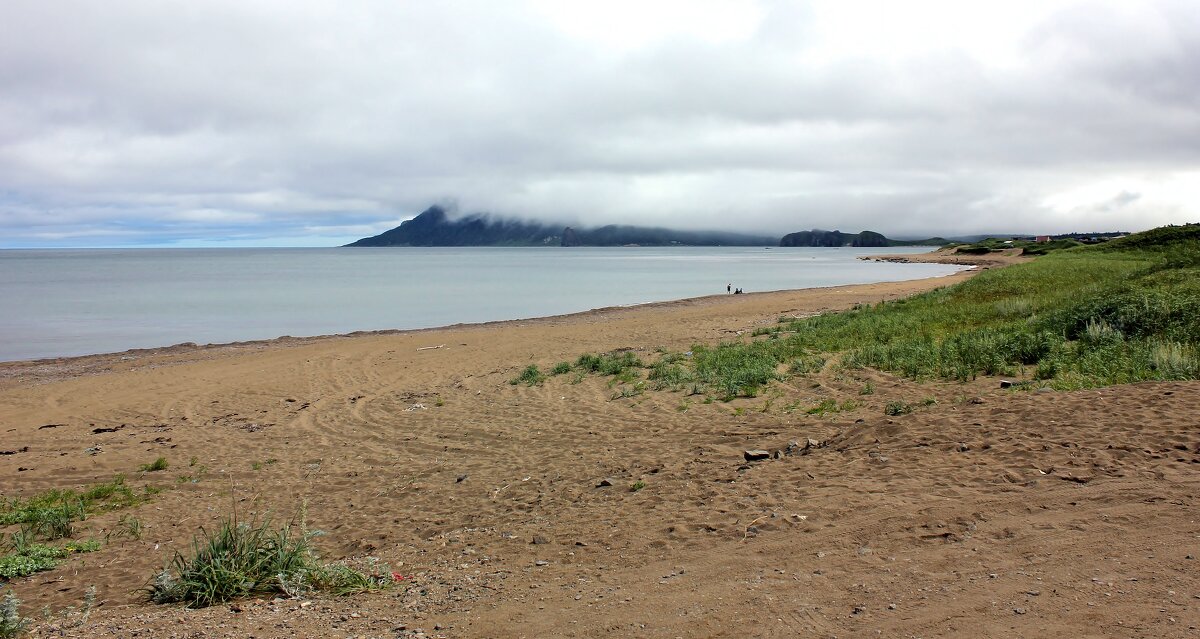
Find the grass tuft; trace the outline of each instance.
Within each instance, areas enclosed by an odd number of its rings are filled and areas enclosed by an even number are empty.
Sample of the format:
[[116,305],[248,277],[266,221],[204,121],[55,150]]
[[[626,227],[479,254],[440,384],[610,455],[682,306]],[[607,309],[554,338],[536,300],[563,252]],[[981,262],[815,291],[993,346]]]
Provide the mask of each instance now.
[[160,457],[150,464],[144,464],[139,467],[139,471],[144,472],[155,472],[165,470],[169,467],[168,460],[164,457]]
[[509,381],[513,385],[524,384],[528,386],[534,386],[542,383],[547,379],[546,375],[542,373],[536,364],[530,364],[515,378]]
[[227,517],[214,531],[203,530],[193,539],[190,555],[175,554],[169,566],[154,576],[146,590],[148,598],[153,603],[183,603],[192,607],[204,607],[254,595],[282,594],[295,597],[313,589],[339,594],[381,589],[391,584],[392,576],[388,571],[367,574],[341,564],[319,564],[311,548],[312,533],[294,531],[289,524],[273,530],[269,521],[244,523]]
[[898,416],[912,413],[914,409],[913,406],[907,403],[899,401],[891,401],[886,404],[884,411],[886,415],[893,416]]

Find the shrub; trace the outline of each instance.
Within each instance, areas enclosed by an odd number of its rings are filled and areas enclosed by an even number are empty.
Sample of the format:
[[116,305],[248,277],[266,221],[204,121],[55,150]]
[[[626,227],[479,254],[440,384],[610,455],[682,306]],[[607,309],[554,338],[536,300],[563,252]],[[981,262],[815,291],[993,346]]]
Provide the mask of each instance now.
[[570,372],[572,368],[571,364],[568,362],[559,362],[552,368],[551,373],[553,375],[558,375],[565,374]]
[[1200,376],[1200,362],[1197,358],[1194,349],[1187,345],[1176,342],[1165,341],[1153,344],[1150,356],[1152,365],[1160,374],[1163,379],[1194,379]]

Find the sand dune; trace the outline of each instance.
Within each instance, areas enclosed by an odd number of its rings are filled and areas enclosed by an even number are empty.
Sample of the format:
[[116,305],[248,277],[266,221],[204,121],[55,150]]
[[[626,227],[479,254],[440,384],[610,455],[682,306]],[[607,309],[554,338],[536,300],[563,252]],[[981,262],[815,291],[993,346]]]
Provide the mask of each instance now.
[[[876,372],[834,370],[781,384],[762,396],[725,403],[663,391],[616,399],[605,378],[558,376],[534,388],[509,384],[522,368],[624,347],[643,354],[732,338],[787,315],[814,313],[907,295],[970,275],[937,280],[710,298],[552,318],[414,332],[149,351],[59,361],[0,365],[0,483],[5,497],[108,480],[116,473],[165,490],[133,509],[96,515],[80,525],[80,535],[102,538],[130,513],[142,521],[142,538],[113,537],[100,550],[11,585],[31,610],[77,604],[90,584],[103,602],[79,628],[50,619],[36,633],[83,637],[289,637],[293,636],[426,637],[1195,636],[1200,625],[1200,428],[1195,419],[1200,383],[1148,384],[1069,393],[1001,390],[996,380],[918,384]],[[141,603],[137,589],[201,528],[232,512],[286,519],[304,508],[324,559],[378,557],[407,578],[391,591],[343,598],[250,601],[196,611]],[[743,461],[745,449],[781,451],[810,439],[820,443],[756,463]],[[804,411],[829,397],[858,407],[821,416]],[[918,406],[912,414],[890,417],[882,409],[896,399]],[[169,470],[138,474],[137,467],[163,455]]]

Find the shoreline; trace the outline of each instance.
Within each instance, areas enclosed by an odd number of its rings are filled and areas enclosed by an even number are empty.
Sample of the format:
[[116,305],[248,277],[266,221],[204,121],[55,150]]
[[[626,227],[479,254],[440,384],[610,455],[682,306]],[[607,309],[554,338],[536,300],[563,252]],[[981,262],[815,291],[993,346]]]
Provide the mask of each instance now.
[[950,279],[958,281],[983,269],[1020,262],[1012,256],[997,260],[986,256],[955,256],[949,259],[942,248],[932,252],[908,255],[885,255],[863,256],[860,260],[917,263],[940,263],[972,267],[947,275],[905,280],[756,292],[737,295],[719,294],[618,306],[599,307],[570,313],[480,322],[457,323],[425,328],[368,330],[306,336],[284,335],[272,338],[216,343],[184,342],[156,347],[130,349],[81,355],[18,360],[0,361],[0,388],[32,379],[42,383],[108,371],[125,363],[149,359],[186,359],[190,356],[200,359],[219,354],[236,354],[274,348],[294,347],[339,340],[425,334],[465,329],[498,328],[509,326],[584,321],[617,313],[640,312],[713,304],[733,304],[751,299],[800,293],[806,291],[871,289],[875,287],[923,282],[939,282]]
[[[761,636],[980,636],[1118,634],[1136,626],[1149,636],[1177,636],[1200,619],[1181,596],[1200,592],[1200,576],[1183,568],[1200,552],[1200,450],[1193,423],[1200,382],[1161,382],[1076,391],[1003,390],[998,378],[914,381],[894,374],[828,362],[778,378],[753,396],[723,399],[690,387],[659,387],[643,367],[625,381],[570,365],[583,354],[627,352],[646,363],[754,333],[786,316],[809,316],[913,295],[974,277],[983,267],[944,277],[889,283],[694,298],[548,317],[390,333],[301,338],[27,363],[23,376],[0,380],[1,472],[5,500],[103,484],[119,476],[138,499],[95,510],[75,523],[70,538],[103,540],[93,552],[68,556],[58,568],[5,581],[27,616],[48,608],[32,634],[85,638],[143,636],[373,636],[513,639],[532,636],[690,637]],[[201,609],[147,603],[137,589],[230,515],[286,522],[294,515],[322,534],[311,542],[322,560],[393,571],[401,578],[382,592],[259,597]],[[518,380],[531,364],[546,372],[562,363],[572,370],[528,385]],[[77,613],[92,586],[96,604],[82,624]]]

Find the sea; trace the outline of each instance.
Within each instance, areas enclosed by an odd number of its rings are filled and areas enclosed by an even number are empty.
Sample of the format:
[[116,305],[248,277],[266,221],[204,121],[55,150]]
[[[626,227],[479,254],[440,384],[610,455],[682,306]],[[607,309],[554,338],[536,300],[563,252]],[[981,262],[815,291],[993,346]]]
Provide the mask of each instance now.
[[718,247],[527,248],[468,247],[442,248],[19,249],[0,250],[0,361],[62,357],[166,346],[186,342],[203,344],[392,329],[408,329],[564,314],[597,308],[630,305],[726,293],[727,286],[755,292],[925,278],[951,274],[962,266],[863,261],[863,255],[917,253],[931,250],[927,247],[872,249],[846,248]]

